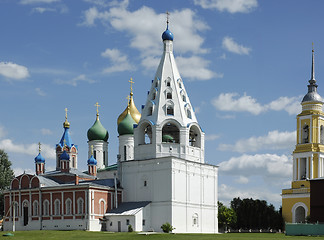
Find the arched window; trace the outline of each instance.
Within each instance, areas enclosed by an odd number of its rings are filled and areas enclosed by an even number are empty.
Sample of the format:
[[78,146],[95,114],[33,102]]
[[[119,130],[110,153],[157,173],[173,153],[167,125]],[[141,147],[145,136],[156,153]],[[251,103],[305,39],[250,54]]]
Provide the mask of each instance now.
[[167,87],[170,87],[171,85],[170,81],[167,81],[166,84]]
[[54,215],[58,216],[59,214],[60,216],[60,200],[56,199],[54,202]]
[[82,198],[78,198],[77,203],[77,213],[79,214],[83,214],[83,210],[84,202]]
[[306,218],[305,212],[306,212],[304,207],[302,206],[298,206],[295,211],[295,223],[301,223],[305,222],[305,218]]
[[99,202],[99,213],[100,215],[104,215],[106,212],[106,203],[104,199],[100,199]]
[[167,99],[172,99],[172,93],[171,92],[167,92]]
[[20,216],[19,215],[19,206],[18,202],[14,202],[13,205],[13,211],[15,211],[11,214],[14,215],[16,217]]
[[173,106],[169,105],[167,107],[167,115],[174,115],[174,110]]
[[148,109],[148,116],[151,116],[153,113],[153,106],[150,106]]
[[192,117],[191,110],[189,109],[187,109],[187,116],[190,120]]
[[49,216],[49,201],[47,200],[46,199],[43,203],[43,215],[45,216]]
[[320,143],[323,144],[324,144],[324,126],[322,125],[321,124],[320,131]]
[[36,199],[33,203],[33,216],[38,216],[38,202]]
[[156,92],[153,92],[152,96],[152,100],[155,100],[156,96]]
[[194,215],[193,213],[192,220],[192,226],[194,226],[198,227],[198,215],[196,212]]
[[71,215],[72,213],[71,208],[72,210],[72,202],[70,198],[68,198],[67,200],[66,198],[65,205],[65,214],[67,215]]
[[186,97],[183,93],[182,98],[183,102],[186,102]]
[[179,88],[182,88],[182,85],[180,81],[179,84]]
[[200,148],[201,146],[201,133],[198,127],[194,125],[190,127],[189,134],[189,146],[198,147]]
[[179,143],[180,139],[179,132],[179,130],[177,126],[171,123],[167,123],[163,126],[162,131],[162,142],[177,143]]
[[303,127],[302,136],[302,143],[309,143],[309,127],[310,126],[306,125]]

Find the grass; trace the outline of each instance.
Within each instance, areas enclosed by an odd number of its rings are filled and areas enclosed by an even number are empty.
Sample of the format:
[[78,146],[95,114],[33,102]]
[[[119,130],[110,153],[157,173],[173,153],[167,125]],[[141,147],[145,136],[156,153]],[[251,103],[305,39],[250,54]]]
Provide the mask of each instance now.
[[75,239],[79,240],[88,239],[92,239],[99,240],[103,239],[108,240],[128,240],[130,239],[139,240],[143,239],[148,240],[205,240],[248,240],[252,239],[263,240],[279,239],[296,240],[324,239],[324,236],[317,237],[305,236],[285,236],[284,234],[274,233],[238,233],[216,234],[157,234],[145,235],[133,233],[121,233],[99,232],[75,231],[17,231],[13,233],[15,235],[12,237],[6,237],[2,235],[9,232],[0,232],[0,239],[22,239],[45,240],[49,239],[51,240],[62,239],[66,240]]

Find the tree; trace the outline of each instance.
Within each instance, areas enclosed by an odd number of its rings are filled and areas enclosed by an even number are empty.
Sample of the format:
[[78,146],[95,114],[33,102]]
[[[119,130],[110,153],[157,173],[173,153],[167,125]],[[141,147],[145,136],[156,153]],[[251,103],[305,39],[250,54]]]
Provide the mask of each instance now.
[[245,199],[241,200],[240,198],[234,198],[231,202],[231,206],[235,212],[237,216],[237,221],[234,228],[239,229],[282,229],[283,225],[283,221],[280,208],[277,212],[272,204],[268,205],[266,201],[262,200]]
[[231,208],[229,208],[223,205],[223,203],[219,202],[218,203],[218,223],[220,228],[225,228],[225,232],[226,231],[228,226],[232,227],[236,223],[237,217],[235,211]]
[[175,229],[170,223],[167,222],[165,223],[161,226],[161,228],[164,233],[168,233]]
[[14,177],[14,173],[12,169],[11,168],[11,163],[8,157],[7,153],[0,149],[0,215],[2,219],[2,217],[4,213],[4,196],[3,191],[7,189],[10,185],[11,182]]

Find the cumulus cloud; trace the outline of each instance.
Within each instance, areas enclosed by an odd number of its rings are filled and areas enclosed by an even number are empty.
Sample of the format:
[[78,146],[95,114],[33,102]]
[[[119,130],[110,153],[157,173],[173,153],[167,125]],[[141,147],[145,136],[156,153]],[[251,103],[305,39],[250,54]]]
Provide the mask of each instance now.
[[245,189],[232,187],[225,184],[221,184],[218,189],[219,199],[222,203],[229,204],[232,199],[235,198],[239,197],[242,199],[247,198],[260,199],[268,201],[266,202],[274,203],[279,206],[281,205],[281,197],[279,193],[274,193],[270,192],[267,188],[253,188]]
[[[17,153],[30,155],[31,156],[37,156],[38,152],[38,145],[37,143],[29,144],[19,144],[15,143],[10,139],[4,139],[0,141],[0,149],[3,149],[7,152]],[[46,158],[50,159],[54,159],[56,158],[55,154],[55,150],[51,146],[46,144],[42,144],[42,155]]]
[[290,177],[292,173],[292,160],[285,155],[280,156],[275,154],[261,154],[249,155],[245,154],[239,157],[234,157],[230,158],[230,160],[219,163],[219,172],[230,175],[247,177],[254,176],[260,176],[270,178],[281,178]]
[[105,73],[120,72],[134,70],[135,68],[134,66],[129,63],[127,55],[122,54],[118,49],[106,49],[105,51],[101,53],[101,56],[107,58],[112,62],[112,66],[106,68],[102,71]]
[[6,131],[3,126],[0,126],[0,139],[6,136]]
[[32,9],[32,13],[41,13],[41,14],[45,12],[56,12],[56,9],[52,8],[37,7],[36,7]]
[[228,11],[226,12],[233,13],[248,13],[254,10],[258,5],[258,4],[257,0],[194,0],[195,4],[200,6],[205,9],[216,9],[221,12]]
[[222,43],[222,47],[228,51],[236,54],[243,55],[249,55],[251,48],[245,47],[244,46],[239,44],[233,40],[233,38],[227,36],[223,39]]
[[286,132],[280,132],[276,130],[274,131],[270,131],[266,136],[252,137],[245,139],[238,140],[234,145],[228,144],[221,144],[218,146],[218,150],[225,151],[231,151],[243,153],[246,152],[255,152],[260,150],[269,149],[273,150],[284,149],[293,149],[296,139],[296,131],[290,132],[284,131]]
[[257,115],[266,110],[258,103],[256,99],[252,98],[251,96],[247,96],[245,92],[244,95],[240,97],[238,93],[221,93],[218,97],[213,99],[212,103],[216,109],[223,111],[229,111],[242,112],[246,111],[251,113],[255,115]]
[[95,81],[91,79],[90,79],[84,74],[82,74],[74,78],[68,80],[58,79],[55,80],[55,83],[60,84],[67,84],[75,87],[81,82],[85,82],[91,84],[95,83]]
[[249,180],[247,177],[243,176],[240,176],[234,180],[236,181],[234,182],[241,184],[246,184],[250,181]]
[[20,80],[24,79],[30,76],[27,67],[10,62],[0,62],[0,75],[1,75],[9,79]]
[[246,92],[242,97],[237,93],[221,93],[219,96],[212,99],[212,105],[218,110],[224,111],[241,112],[248,112],[254,115],[258,115],[262,113],[270,110],[277,111],[286,111],[289,115],[293,115],[297,114],[301,112],[300,97],[281,97],[267,104],[262,105],[254,98],[250,96],[246,95]]
[[222,78],[224,74],[214,72],[208,69],[209,63],[210,65],[209,61],[208,61],[203,58],[199,56],[193,56],[188,58],[182,57],[177,57],[176,60],[178,66],[183,77],[187,78],[190,80],[208,80],[214,78]]
[[52,135],[53,133],[50,129],[42,128],[41,130],[41,134],[44,135]]
[[[151,8],[144,6],[134,12],[127,9],[128,1],[110,4],[111,8],[103,10],[98,9],[97,6],[103,5],[103,1],[94,1],[96,6],[90,8],[83,13],[83,21],[80,25],[91,27],[100,22],[104,25],[110,24],[113,29],[122,32],[126,32],[130,39],[130,47],[140,51],[139,55],[140,61],[145,71],[155,69],[161,54],[161,34],[166,27],[160,24],[165,22],[165,13],[158,14]],[[222,77],[222,74],[217,73],[210,69],[210,63],[200,56],[200,54],[206,54],[210,50],[203,48],[204,39],[201,33],[209,29],[208,25],[197,17],[195,12],[190,9],[182,9],[184,10],[171,12],[171,21],[172,25],[169,26],[175,37],[176,41],[176,50],[181,54],[187,54],[186,56],[177,58],[177,61],[181,69],[183,76],[191,80],[208,80],[214,78]],[[108,72],[114,69],[109,67]],[[87,2],[94,2],[90,0]]]

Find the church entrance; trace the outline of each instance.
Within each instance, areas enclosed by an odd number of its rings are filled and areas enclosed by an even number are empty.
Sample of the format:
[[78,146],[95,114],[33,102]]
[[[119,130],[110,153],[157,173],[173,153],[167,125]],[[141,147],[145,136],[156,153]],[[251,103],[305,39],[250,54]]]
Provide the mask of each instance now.
[[305,211],[304,207],[300,206],[296,208],[295,213],[295,223],[298,223],[305,222]]
[[24,225],[25,227],[28,223],[28,206],[24,206],[23,209],[23,215]]

